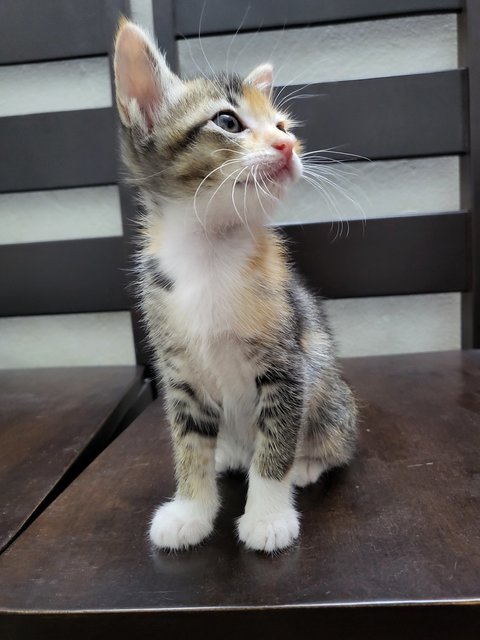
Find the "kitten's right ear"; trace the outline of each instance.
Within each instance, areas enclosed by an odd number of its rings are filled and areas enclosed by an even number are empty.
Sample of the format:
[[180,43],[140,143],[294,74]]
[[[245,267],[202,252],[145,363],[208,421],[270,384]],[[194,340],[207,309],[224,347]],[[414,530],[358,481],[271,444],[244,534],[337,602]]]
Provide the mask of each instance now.
[[148,36],[141,28],[123,17],[119,24],[115,45],[114,65],[117,105],[122,123],[128,127],[138,124],[147,134],[151,131],[164,106],[173,98],[181,86],[181,80],[171,72],[165,60]]

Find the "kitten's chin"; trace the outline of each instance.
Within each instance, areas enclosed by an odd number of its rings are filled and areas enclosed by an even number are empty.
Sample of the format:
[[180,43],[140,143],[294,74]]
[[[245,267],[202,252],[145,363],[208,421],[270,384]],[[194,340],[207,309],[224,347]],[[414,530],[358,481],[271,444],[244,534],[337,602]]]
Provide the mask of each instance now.
[[285,191],[295,184],[302,176],[303,172],[303,168],[300,160],[295,153],[288,162],[273,168],[268,171],[268,178],[270,182],[274,184],[281,193]]

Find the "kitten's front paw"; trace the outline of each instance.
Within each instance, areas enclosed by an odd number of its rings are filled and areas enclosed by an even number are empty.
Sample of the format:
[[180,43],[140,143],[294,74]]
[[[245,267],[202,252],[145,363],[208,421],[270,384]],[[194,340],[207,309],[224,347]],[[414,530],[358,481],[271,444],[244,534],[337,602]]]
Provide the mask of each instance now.
[[213,518],[201,504],[194,500],[186,500],[176,499],[159,507],[155,513],[150,528],[150,538],[154,545],[163,549],[172,550],[184,549],[202,542],[213,530]]
[[263,515],[246,512],[238,521],[238,533],[240,538],[246,545],[249,549],[271,553],[286,548],[292,544],[299,534],[299,517],[296,511],[292,508],[285,511],[268,515]]

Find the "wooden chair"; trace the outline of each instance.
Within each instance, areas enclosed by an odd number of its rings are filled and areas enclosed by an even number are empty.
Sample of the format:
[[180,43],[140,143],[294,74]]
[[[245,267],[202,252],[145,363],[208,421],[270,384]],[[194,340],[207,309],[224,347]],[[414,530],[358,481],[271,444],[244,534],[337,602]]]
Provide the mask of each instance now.
[[[387,3],[363,0],[279,2],[274,17],[268,0],[257,0],[242,28],[289,26],[440,11],[458,12],[463,56],[459,70],[413,76],[335,83],[313,89],[329,95],[328,102],[316,103],[316,109],[336,114],[320,145],[336,144],[334,129],[348,127],[348,111],[355,103],[357,124],[349,129],[352,151],[375,158],[462,154],[462,211],[369,221],[364,232],[355,222],[349,237],[331,245],[326,224],[287,225],[298,265],[314,287],[333,297],[462,291],[464,351],[345,359],[344,370],[361,401],[361,441],[357,458],[349,468],[332,473],[320,483],[299,493],[299,505],[303,516],[301,541],[290,551],[271,558],[246,551],[235,539],[234,519],[242,513],[245,495],[243,478],[222,479],[223,507],[214,536],[198,549],[170,555],[151,550],[146,536],[148,519],[156,505],[173,493],[173,475],[168,430],[161,403],[152,403],[0,557],[0,576],[6,586],[0,593],[0,633],[5,639],[64,638],[146,636],[216,638],[274,637],[284,639],[330,633],[342,639],[477,638],[480,625],[480,352],[471,348],[480,346],[478,221],[480,126],[480,60],[475,37],[480,31],[480,8],[475,0],[412,0]],[[154,5],[158,36],[175,63],[175,36],[196,34],[203,3],[156,1]],[[229,3],[211,0],[203,21],[202,33],[234,33],[245,12],[246,2]],[[311,124],[307,144],[318,147],[320,133]],[[297,113],[304,119],[311,107],[300,101]]]
[[[0,551],[5,548],[104,446],[126,421],[127,414],[140,400],[148,398],[148,386],[143,383],[143,367],[125,366],[0,370]],[[127,263],[127,250],[122,237],[0,245],[0,316],[18,316],[128,310],[131,302],[125,292],[123,269]],[[0,121],[0,144],[2,151],[0,174],[0,192],[16,192],[115,184],[117,180],[116,123],[114,108],[93,109],[3,117]],[[47,4],[25,0],[2,2],[0,9],[0,65],[108,54],[119,16],[129,8],[121,1],[52,2]],[[128,200],[123,197],[123,214],[127,217]]]

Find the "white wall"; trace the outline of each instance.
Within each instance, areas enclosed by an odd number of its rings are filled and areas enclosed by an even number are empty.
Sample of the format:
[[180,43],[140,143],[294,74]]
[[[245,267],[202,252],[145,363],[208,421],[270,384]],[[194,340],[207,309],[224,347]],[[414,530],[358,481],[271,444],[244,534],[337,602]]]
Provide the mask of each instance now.
[[[323,27],[206,38],[179,42],[180,64],[184,73],[209,72],[207,60],[216,68],[224,69],[228,58],[228,68],[244,73],[267,58],[275,64],[278,83],[293,84],[431,71],[454,68],[457,60],[456,22],[453,16],[441,15],[336,25]],[[334,211],[327,200],[304,185],[296,189],[279,213],[279,219],[286,221],[331,220],[362,218],[369,219],[380,216],[454,210],[459,207],[459,170],[457,157],[350,164],[339,169],[335,181],[340,188],[327,187],[336,204]],[[460,341],[460,303],[458,293],[329,301],[327,304],[342,355],[356,355],[437,350],[458,348]],[[134,363],[134,354],[129,313],[108,313],[0,319],[0,367],[48,366]],[[94,188],[54,190],[42,193],[0,194],[0,244],[121,235],[121,222],[118,190],[115,186]],[[107,57],[0,67],[0,116],[110,106],[112,100]],[[131,0],[134,18],[153,33],[151,0]]]

